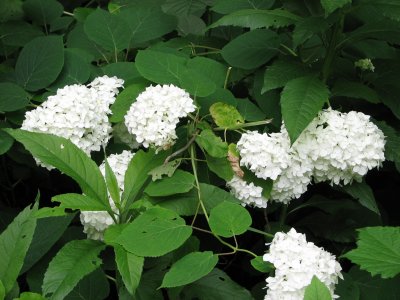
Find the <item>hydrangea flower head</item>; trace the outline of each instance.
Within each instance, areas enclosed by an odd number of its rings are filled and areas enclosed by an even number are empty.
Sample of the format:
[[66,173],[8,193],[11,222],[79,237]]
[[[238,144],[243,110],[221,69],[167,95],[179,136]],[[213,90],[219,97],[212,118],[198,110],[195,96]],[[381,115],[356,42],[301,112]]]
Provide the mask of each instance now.
[[266,208],[268,200],[261,195],[263,191],[262,187],[255,186],[254,183],[248,183],[238,176],[234,174],[234,176],[227,184],[231,192],[235,197],[241,201],[243,205],[250,205],[261,208]]
[[[82,211],[80,217],[81,222],[84,227],[84,231],[90,239],[101,240],[103,239],[103,234],[104,230],[114,223],[114,222],[110,215],[105,211]],[[128,167],[129,163],[134,155],[135,154],[129,151],[124,151],[120,154],[113,154],[108,157],[107,160],[116,177],[121,195],[124,188],[124,179],[125,173]],[[109,197],[110,206],[114,212],[117,212],[117,209],[111,197]],[[99,167],[102,174],[105,175],[105,161]]]
[[[66,86],[64,88],[58,89],[56,95],[51,96],[40,106],[33,110],[26,112],[25,119],[22,124],[22,129],[35,132],[50,133],[68,139],[89,155],[93,151],[99,151],[102,145],[106,144],[110,138],[111,126],[107,116],[111,113],[110,106],[115,100],[115,98],[118,93],[118,87],[122,87],[123,81],[115,77],[111,78],[104,76],[95,79],[92,83],[87,86],[78,84]],[[37,162],[51,170],[51,166],[46,166],[39,161]]]
[[274,264],[275,268],[275,276],[266,278],[268,288],[265,300],[299,300],[304,298],[304,293],[306,288],[311,282],[314,275],[328,287],[332,297],[336,297],[334,293],[335,284],[338,282],[338,278],[342,278],[340,264],[336,261],[335,256],[331,254],[323,249],[318,247],[313,242],[307,242],[305,234],[297,233],[294,227],[287,233],[277,232],[270,246],[269,252],[263,256],[263,260]]
[[172,85],[148,86],[145,91],[140,94],[130,108],[125,117],[125,124],[129,132],[135,136],[136,140],[146,148],[150,146],[160,149],[168,149],[175,141],[177,137],[175,130],[180,118],[186,117],[191,112],[195,111],[196,108],[189,94],[182,89]]

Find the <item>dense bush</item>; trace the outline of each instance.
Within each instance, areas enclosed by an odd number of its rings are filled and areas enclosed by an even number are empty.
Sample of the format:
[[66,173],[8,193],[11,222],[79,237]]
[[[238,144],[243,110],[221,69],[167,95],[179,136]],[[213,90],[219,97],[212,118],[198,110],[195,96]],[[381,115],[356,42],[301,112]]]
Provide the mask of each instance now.
[[122,0],[108,1],[4,0],[0,3],[0,168],[0,299],[265,299],[330,299],[336,295],[343,299],[397,299],[400,294],[400,217],[396,202],[400,187],[400,106],[397,98],[400,93],[400,3],[396,0],[253,0]]

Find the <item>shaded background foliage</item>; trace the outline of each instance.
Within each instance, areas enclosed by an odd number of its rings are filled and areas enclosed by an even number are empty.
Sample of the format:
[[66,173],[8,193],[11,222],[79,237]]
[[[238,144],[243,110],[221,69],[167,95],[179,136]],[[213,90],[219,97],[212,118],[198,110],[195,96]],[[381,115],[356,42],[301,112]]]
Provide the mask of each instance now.
[[[315,76],[320,97],[300,126],[290,131],[292,139],[299,134],[320,109],[326,106],[324,95],[329,95],[329,103],[333,108],[345,111],[355,110],[370,114],[387,137],[386,158],[382,168],[369,172],[363,183],[349,187],[332,187],[327,184],[313,184],[300,199],[290,202],[285,220],[281,218],[281,206],[271,202],[266,211],[250,208],[254,227],[272,233],[294,226],[307,234],[308,238],[338,256],[355,247],[357,228],[382,225],[400,226],[400,214],[397,208],[397,196],[400,188],[399,87],[400,5],[395,1],[349,0],[333,1],[257,0],[253,1],[229,0],[104,1],[6,0],[0,3],[0,128],[19,128],[24,118],[24,113],[40,104],[59,88],[69,84],[85,83],[100,75],[115,75],[125,80],[125,89],[112,107],[111,121],[116,124],[123,122],[123,115],[140,92],[150,83],[178,85],[194,95],[201,108],[201,116],[207,116],[211,105],[218,101],[235,106],[247,122],[273,118],[271,126],[259,130],[279,131],[282,118],[288,120],[296,116],[281,109],[281,91],[294,80],[306,76]],[[55,206],[50,200],[54,195],[80,191],[78,185],[55,169],[51,172],[36,166],[31,154],[4,132],[0,130],[0,231],[4,229],[24,207],[32,203],[40,189],[40,207]],[[41,282],[49,261],[66,242],[84,238],[77,216],[40,218],[33,239],[41,246],[40,250],[31,247],[28,253],[33,260],[25,260],[18,282],[20,290],[41,292]],[[206,286],[218,286],[212,278],[225,282],[227,291],[239,293],[226,274],[240,285],[252,291],[254,298],[263,298],[266,275],[254,270],[244,254],[222,257],[217,266],[227,274],[215,269],[211,275],[192,284],[185,290],[189,299]],[[341,263],[346,273],[344,283],[339,284],[338,293],[344,299],[377,299],[378,290],[383,299],[396,299],[392,290],[399,286],[399,276],[385,281],[358,269],[343,257]],[[83,279],[67,298],[75,300],[80,292],[85,299],[100,299],[117,293],[99,269]],[[168,265],[160,259],[149,260],[149,270],[142,276],[148,287],[158,287]],[[237,238],[240,246],[261,255],[265,250],[265,240],[256,233],[249,232]],[[224,188],[225,181],[209,171],[210,165],[199,164],[200,182]],[[212,249],[216,252],[224,252],[223,245],[205,234],[196,232],[202,249]],[[355,68],[354,62],[369,57],[376,68],[373,72]],[[105,273],[113,274],[113,253],[107,251],[103,253]],[[108,146],[107,153],[114,153],[128,148],[114,139]],[[285,105],[302,107],[304,99],[291,97]],[[156,295],[173,298],[174,290],[163,289]],[[92,155],[99,164],[102,160],[102,153]],[[238,136],[233,132],[228,134],[228,139],[237,140]],[[141,299],[155,296],[142,291]],[[199,216],[199,224],[206,226],[205,220]],[[239,288],[246,300],[249,295]],[[37,250],[44,252],[35,258]],[[364,282],[371,282],[366,289]]]

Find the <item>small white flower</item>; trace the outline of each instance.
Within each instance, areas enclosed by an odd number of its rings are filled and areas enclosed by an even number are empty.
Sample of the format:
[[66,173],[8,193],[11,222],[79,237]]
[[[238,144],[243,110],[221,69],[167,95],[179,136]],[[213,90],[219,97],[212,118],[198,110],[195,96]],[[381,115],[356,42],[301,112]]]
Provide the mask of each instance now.
[[173,145],[177,137],[175,130],[180,118],[185,117],[191,112],[195,111],[196,108],[188,93],[174,85],[148,86],[145,91],[140,94],[130,108],[125,117],[125,124],[129,132],[135,136],[136,140],[146,148],[150,146],[160,149],[167,149]]
[[315,276],[328,287],[332,297],[338,297],[334,295],[335,284],[338,282],[338,278],[342,278],[340,264],[336,261],[335,256],[324,250],[318,247],[313,242],[307,242],[305,234],[297,233],[293,227],[287,234],[280,232],[276,233],[274,238],[269,248],[269,252],[263,256],[264,261],[273,263],[276,269],[274,277],[269,277],[266,279],[268,291],[264,300],[300,300],[304,298],[304,293],[306,288],[311,282],[313,276]]
[[243,205],[250,205],[261,208],[267,208],[267,199],[262,196],[263,188],[256,186],[252,183],[248,183],[239,177],[235,175],[227,184],[231,192],[235,197],[241,201]]
[[364,71],[368,71],[374,72],[375,68],[375,67],[372,62],[371,59],[367,58],[363,59],[361,59],[357,61],[354,63],[355,67],[357,67]]
[[[103,239],[103,234],[104,230],[114,223],[114,222],[110,215],[105,211],[82,211],[80,217],[81,222],[84,227],[84,231],[90,239],[101,240]],[[124,151],[120,154],[114,154],[107,157],[107,160],[116,177],[120,191],[120,194],[122,194],[124,187],[124,179],[125,173],[128,167],[129,163],[134,155],[134,153],[128,151]],[[111,197],[109,197],[110,206],[114,212],[117,212],[117,209]],[[99,167],[102,174],[105,175],[105,161]]]

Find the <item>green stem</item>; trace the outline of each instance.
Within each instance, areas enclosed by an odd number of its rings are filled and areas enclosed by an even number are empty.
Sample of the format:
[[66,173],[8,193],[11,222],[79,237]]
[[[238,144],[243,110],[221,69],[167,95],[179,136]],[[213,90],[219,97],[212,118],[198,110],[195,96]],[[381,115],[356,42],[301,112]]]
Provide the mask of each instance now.
[[295,57],[299,56],[291,49],[287,46],[283,44],[280,44],[281,47],[288,51],[288,53]]
[[248,230],[253,232],[267,236],[267,237],[272,239],[273,237],[274,239],[274,235],[263,231],[257,229],[252,227],[249,227]]
[[232,67],[228,67],[228,68],[225,79],[224,84],[224,89],[228,88],[227,87],[228,81],[230,74],[230,73],[232,69]]
[[224,131],[228,129],[230,130],[234,130],[243,128],[257,126],[264,125],[268,124],[272,122],[272,119],[268,119],[266,120],[258,121],[246,123],[237,124],[237,125],[228,128],[218,127],[217,127],[212,130],[217,131]]

